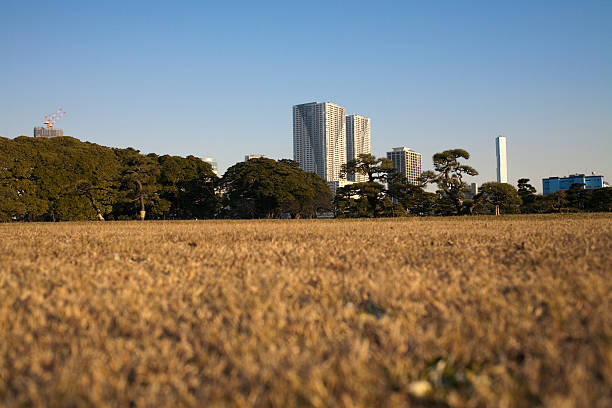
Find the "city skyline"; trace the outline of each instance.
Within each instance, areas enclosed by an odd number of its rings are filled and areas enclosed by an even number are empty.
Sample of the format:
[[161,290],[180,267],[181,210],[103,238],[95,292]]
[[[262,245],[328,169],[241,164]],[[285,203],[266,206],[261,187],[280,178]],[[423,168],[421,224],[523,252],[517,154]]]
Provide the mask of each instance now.
[[[330,101],[325,102],[311,102],[293,106],[294,114],[296,106],[307,105],[322,105],[329,104],[342,109],[346,118],[343,141],[344,147],[333,145],[336,151],[336,155],[343,150],[347,152],[346,160],[349,161],[349,156],[354,149],[349,146],[349,118],[352,122],[354,127],[357,119],[362,122],[358,128],[361,133],[355,140],[359,140],[360,145],[359,152],[354,154],[355,157],[359,154],[364,152],[371,153],[371,118],[356,114],[346,115],[346,107],[338,105]],[[508,172],[506,138],[505,136],[500,135],[495,138],[495,155],[496,159],[495,166],[496,182],[508,183],[507,176]],[[63,129],[49,129],[39,126],[34,126],[34,137],[52,137],[63,136]],[[216,159],[212,157],[199,156],[193,153],[187,153],[185,154],[177,154],[183,156],[194,155],[209,163],[213,167],[213,171],[220,177],[230,167],[238,162],[227,165],[222,171],[220,171]],[[401,150],[406,150],[419,156],[418,166],[421,171],[424,171],[421,166],[421,153],[418,153],[409,148],[403,147],[398,148],[393,148],[393,152],[386,152],[386,156],[388,158],[395,160],[392,154]],[[538,180],[542,181],[549,178],[558,178],[554,175],[548,175],[539,179],[535,179],[525,176],[517,178],[529,178],[538,192],[543,193],[546,189],[543,190],[537,183]],[[352,180],[349,174],[344,181],[353,182],[367,181],[365,176],[355,175],[359,180]],[[244,156],[244,161],[254,158],[267,157],[263,154],[248,154]],[[344,163],[340,161],[333,165],[333,172]],[[339,177],[329,180],[325,177],[321,177],[326,181],[339,181]],[[294,156],[291,158],[295,160],[295,123],[294,126]],[[410,182],[415,182],[414,177],[408,177]],[[145,153],[151,153],[166,154],[162,152],[142,152]],[[274,159],[283,159],[289,157],[277,157]],[[590,172],[595,175],[596,171],[593,170]],[[470,182],[472,186],[478,182]],[[394,167],[399,168],[394,161]],[[317,173],[317,171],[307,170],[310,171]],[[375,157],[385,157],[383,155]],[[472,181],[476,178],[472,176]],[[90,141],[86,139],[82,141]],[[69,136],[76,137],[71,135],[65,135]],[[334,191],[336,190],[330,186]]]
[[[372,154],[382,158],[393,146],[409,146],[423,155],[423,170],[432,169],[431,155],[450,148],[465,148],[471,155],[468,163],[480,172],[468,181],[482,183],[496,180],[495,150],[492,141],[498,133],[508,136],[508,183],[516,185],[518,178],[528,177],[541,193],[541,178],[594,171],[612,179],[612,98],[612,48],[612,2],[516,2],[496,5],[487,2],[419,4],[397,2],[350,8],[331,3],[321,16],[294,4],[258,5],[246,3],[234,7],[191,3],[181,6],[143,2],[86,4],[69,1],[45,11],[46,21],[53,21],[52,30],[45,24],[30,24],[46,3],[8,1],[2,9],[7,18],[0,30],[0,49],[4,58],[0,71],[0,137],[31,135],[33,127],[42,125],[43,115],[61,106],[71,113],[60,124],[66,135],[107,146],[133,147],[143,152],[217,157],[220,174],[250,152],[260,152],[271,158],[292,158],[291,121],[286,109],[301,101],[331,100],[372,119]],[[323,30],[336,41],[303,41],[314,30]],[[359,54],[337,46],[337,42],[361,45]],[[352,24],[356,21],[368,21],[366,28]]]

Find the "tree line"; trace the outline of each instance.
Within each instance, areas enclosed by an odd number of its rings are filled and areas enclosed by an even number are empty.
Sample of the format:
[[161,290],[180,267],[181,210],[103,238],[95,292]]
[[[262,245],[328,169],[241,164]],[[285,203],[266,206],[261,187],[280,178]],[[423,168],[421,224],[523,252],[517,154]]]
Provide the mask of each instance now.
[[[465,163],[471,157],[465,149],[450,149],[433,155],[433,170],[424,171],[417,181],[410,181],[394,169],[391,160],[386,158],[376,158],[369,154],[362,154],[356,159],[348,161],[342,168],[342,174],[356,173],[368,176],[368,182],[350,184],[339,189],[335,199],[336,217],[391,217],[411,215],[421,216],[440,215],[446,216],[455,215],[573,212],[580,211],[612,211],[612,188],[584,189],[584,184],[575,184],[567,191],[561,190],[551,194],[543,195],[535,194],[536,189],[529,183],[529,179],[523,178],[518,181],[518,189],[507,183],[489,182],[482,184],[477,195],[467,198],[472,190],[464,178],[477,175],[477,170]],[[430,184],[437,188],[435,192],[427,192],[426,187]]]
[[296,217],[314,217],[318,212],[331,211],[332,195],[325,182],[314,174],[303,172],[295,161],[263,159],[239,163],[231,167],[222,178],[217,177],[209,164],[194,156],[183,157],[142,153],[132,148],[123,149],[106,147],[69,137],[35,138],[22,136],[14,139],[0,138],[0,221],[53,221],[86,220],[243,218],[279,217],[283,213]]
[[[290,160],[255,159],[235,164],[219,179],[209,164],[194,156],[181,157],[167,155],[143,154],[132,148],[110,148],[68,137],[36,138],[22,136],[14,139],[0,138],[0,221],[58,221],[81,220],[167,219],[316,217],[324,213],[342,217],[384,217],[414,215],[450,215],[496,213],[583,211],[612,211],[612,189],[584,190],[577,186],[545,196],[537,195],[527,179],[520,179],[518,190],[508,184],[484,183],[476,197],[466,199],[469,188],[464,178],[478,174],[476,170],[464,163],[470,156],[464,149],[452,149],[433,155],[434,169],[424,172],[416,185],[395,171],[390,160],[363,154],[343,166],[343,174],[357,173],[367,175],[368,182],[351,184],[339,189],[334,198],[326,183],[317,175],[302,171],[297,162]],[[437,188],[436,193],[425,191],[426,184],[434,184]]]

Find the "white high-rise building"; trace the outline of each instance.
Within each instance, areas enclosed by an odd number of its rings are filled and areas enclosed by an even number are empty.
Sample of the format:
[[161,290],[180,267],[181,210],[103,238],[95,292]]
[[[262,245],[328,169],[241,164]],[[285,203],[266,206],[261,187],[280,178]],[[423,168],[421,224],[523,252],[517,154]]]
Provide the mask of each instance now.
[[507,166],[506,143],[506,137],[501,135],[496,138],[496,147],[497,169],[497,183],[507,183]]
[[[361,154],[371,154],[371,119],[366,117],[352,114],[354,115],[346,116],[346,131],[347,161],[355,159]],[[351,173],[347,175],[347,180],[358,182],[364,182],[368,181],[368,177],[366,175]]]
[[316,173],[327,182],[338,181],[342,180],[340,176],[341,166],[346,163],[346,117],[345,108],[330,102],[314,102],[293,106],[293,125],[294,159],[304,171]]

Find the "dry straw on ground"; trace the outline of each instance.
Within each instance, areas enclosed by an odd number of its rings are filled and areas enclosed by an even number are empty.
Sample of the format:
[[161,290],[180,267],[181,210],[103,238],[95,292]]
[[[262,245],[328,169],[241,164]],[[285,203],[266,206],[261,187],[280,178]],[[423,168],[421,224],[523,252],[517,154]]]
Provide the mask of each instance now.
[[612,218],[608,215],[580,215],[384,220],[235,221],[0,224],[0,406],[318,406],[499,406],[612,407]]

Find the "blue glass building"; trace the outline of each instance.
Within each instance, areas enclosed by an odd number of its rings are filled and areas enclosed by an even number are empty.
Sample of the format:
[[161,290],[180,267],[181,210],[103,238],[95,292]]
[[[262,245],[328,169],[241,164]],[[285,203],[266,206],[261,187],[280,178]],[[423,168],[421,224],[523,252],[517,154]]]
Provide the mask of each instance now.
[[543,187],[543,194],[548,194],[560,190],[568,190],[573,184],[580,183],[584,184],[583,188],[592,189],[603,188],[604,186],[603,176],[599,175],[593,175],[585,176],[585,174],[574,174],[567,177],[551,177],[542,179]]

